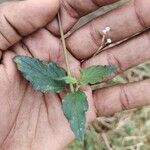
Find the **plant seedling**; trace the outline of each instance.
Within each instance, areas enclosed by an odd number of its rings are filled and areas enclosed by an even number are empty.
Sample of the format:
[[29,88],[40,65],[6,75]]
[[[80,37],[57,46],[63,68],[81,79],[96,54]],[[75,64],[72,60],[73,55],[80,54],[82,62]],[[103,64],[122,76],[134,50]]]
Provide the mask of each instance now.
[[64,53],[66,63],[67,71],[66,71],[53,62],[47,62],[40,60],[39,59],[26,56],[17,56],[13,59],[16,64],[18,69],[22,74],[26,80],[30,81],[31,84],[34,89],[42,92],[43,93],[53,92],[58,93],[62,92],[62,91],[70,86],[70,91],[64,97],[62,101],[62,109],[64,113],[70,124],[70,126],[75,135],[77,139],[82,141],[84,139],[85,127],[86,119],[85,114],[88,110],[88,106],[87,97],[84,92],[83,93],[80,89],[81,86],[86,85],[96,84],[97,82],[102,81],[103,78],[111,74],[116,70],[115,66],[110,65],[108,66],[92,66],[88,68],[84,69],[81,69],[79,78],[72,77],[69,65],[66,47],[63,32],[60,17],[58,13],[58,18],[60,30],[61,37]]

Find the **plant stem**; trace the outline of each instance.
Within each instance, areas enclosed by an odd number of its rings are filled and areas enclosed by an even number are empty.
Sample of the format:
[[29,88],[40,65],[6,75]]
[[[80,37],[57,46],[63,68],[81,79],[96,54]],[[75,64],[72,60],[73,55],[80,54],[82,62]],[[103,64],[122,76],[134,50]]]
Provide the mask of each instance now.
[[[67,51],[66,46],[64,35],[63,28],[62,29],[62,24],[60,16],[60,14],[58,11],[58,20],[60,32],[62,43],[64,54],[66,65],[68,77],[69,75],[71,77],[72,76],[71,73],[69,64]],[[73,84],[70,84],[70,88],[71,92],[74,92],[74,89]]]
[[76,86],[75,91],[78,91],[80,87],[80,86],[77,82]]
[[105,46],[105,40],[106,36],[104,35],[103,34],[102,40],[102,44],[101,45],[93,55],[92,57],[94,57],[100,53],[103,49]]
[[102,42],[100,46],[93,55],[81,61],[81,63],[85,62],[85,61],[94,57],[100,53],[101,52],[102,52],[106,45],[105,41],[106,39],[106,35],[103,35],[102,40]]

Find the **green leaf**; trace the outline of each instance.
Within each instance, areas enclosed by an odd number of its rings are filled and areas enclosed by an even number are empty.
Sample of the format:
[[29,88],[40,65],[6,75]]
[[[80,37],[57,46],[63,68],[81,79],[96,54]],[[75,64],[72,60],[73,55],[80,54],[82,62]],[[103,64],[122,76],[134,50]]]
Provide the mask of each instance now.
[[69,83],[73,84],[77,83],[77,79],[73,77],[67,76],[62,78],[64,79],[63,80],[68,84],[71,84]]
[[18,70],[20,70],[25,78],[29,81],[30,81],[34,89],[38,90],[44,93],[50,92],[59,92],[63,90],[66,84],[65,81],[58,81],[57,79],[61,77],[65,77],[66,75],[66,73],[64,69],[56,65],[55,63],[51,62],[47,62],[39,60],[39,59],[26,56],[17,56],[13,58],[15,59],[14,60],[17,65]]
[[98,65],[96,66],[92,66],[88,68],[83,69],[81,70],[81,74],[79,79],[79,83],[82,85],[90,84],[94,84],[100,81],[102,81],[102,79],[106,76],[111,75],[116,69],[116,67],[111,65],[107,66],[102,66]]
[[69,83],[73,84],[76,84],[78,82],[76,78],[69,76],[64,76],[66,77],[62,77],[55,79],[58,81],[63,81],[67,84],[71,84]]
[[63,102],[62,100],[62,105],[63,111],[70,124],[70,126],[75,135],[78,140],[83,140],[84,137],[85,127],[86,120],[85,113],[88,109],[88,105],[87,98],[85,94],[86,93],[84,93],[80,91],[76,91],[78,92],[70,93],[64,97]]

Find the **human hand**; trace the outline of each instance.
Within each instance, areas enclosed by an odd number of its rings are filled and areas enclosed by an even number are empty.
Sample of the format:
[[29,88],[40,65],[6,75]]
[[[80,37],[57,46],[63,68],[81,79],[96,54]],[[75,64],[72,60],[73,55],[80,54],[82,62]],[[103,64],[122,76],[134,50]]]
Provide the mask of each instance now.
[[[71,130],[68,122],[61,109],[60,95],[52,93],[47,94],[43,94],[32,89],[29,83],[25,80],[23,78],[17,69],[12,59],[17,55],[26,55],[36,57],[46,61],[52,60],[62,66],[65,66],[64,57],[60,40],[48,31],[46,26],[58,12],[59,4],[58,0],[43,0],[42,2],[39,0],[28,0],[26,1],[4,3],[0,5],[0,14],[1,18],[0,29],[0,57],[1,61],[0,68],[0,139],[0,149],[15,150],[26,150],[30,149],[43,150],[47,150],[51,149],[56,150],[62,149],[74,139],[74,135]],[[69,60],[72,67],[74,67],[78,70],[80,63],[70,54]],[[91,89],[89,89],[84,92],[88,95],[89,104],[93,102]],[[91,113],[89,110],[89,120],[93,120],[95,117],[94,109],[90,105]]]
[[[131,0],[126,4],[104,15],[97,18],[83,27],[78,30],[67,39],[67,48],[74,56],[80,60],[88,58],[93,55],[101,44],[102,34],[103,29],[108,26],[111,28],[109,35],[113,43],[119,42],[127,38],[129,39],[118,45],[108,49],[102,52],[98,55],[88,60],[82,64],[82,67],[88,67],[94,65],[107,65],[111,64],[117,66],[118,70],[116,74],[122,73],[128,69],[142,63],[150,58],[150,50],[149,52],[150,44],[150,33],[148,28],[150,27],[150,14],[149,16],[150,2],[147,0]],[[150,104],[149,93],[149,78],[147,80],[135,83],[125,85],[121,85],[109,88],[97,90],[93,94],[95,104],[98,115],[110,115],[123,110],[139,107]],[[100,5],[102,1],[97,0],[95,4]],[[75,5],[79,7],[73,10],[80,12],[79,5]],[[111,1],[105,1],[108,2],[113,2]]]
[[[1,83],[0,87],[1,95],[0,102],[1,100],[0,127],[0,131],[1,135],[0,140],[2,149],[33,149],[61,149],[69,143],[74,137],[69,127],[69,125],[62,112],[58,95],[52,94],[42,94],[33,90],[30,86],[20,75],[16,69],[16,67],[12,61],[12,58],[16,55],[27,55],[37,57],[44,60],[50,60],[54,61],[63,67],[65,65],[59,39],[56,35],[58,34],[57,20],[55,18],[52,23],[45,26],[57,12],[59,3],[56,1],[45,0],[41,2],[33,0],[31,1],[25,1],[5,4],[0,6],[3,8],[1,12],[1,40],[0,46],[2,59],[1,69],[0,73],[1,73],[0,79]],[[85,58],[91,55],[91,52],[95,50],[97,45],[91,41],[91,45],[90,48],[86,41],[91,40],[87,24],[87,28],[82,28],[67,39],[68,49],[78,58],[76,59],[70,54],[70,64],[75,74],[80,69],[80,63],[78,60]],[[100,114],[107,115],[114,113],[121,110],[122,106],[119,100],[113,101],[120,94],[117,92],[112,98],[110,90],[117,91],[118,87],[114,87],[116,88],[98,91],[93,94],[93,96],[90,89],[86,90],[88,97],[90,108],[88,120],[93,120],[95,117],[95,111],[93,101],[93,97],[95,99],[97,110]],[[66,13],[66,9],[61,5],[61,16],[65,32],[77,21],[79,17],[72,17]],[[89,6],[83,7],[79,9],[80,14],[83,15],[98,8],[95,4]],[[78,48],[79,40],[75,37],[81,37],[85,31],[86,32],[84,39],[86,43],[82,43]],[[67,4],[70,2],[76,3],[72,6],[76,6],[77,1],[67,1],[66,5],[71,13],[76,13]],[[143,104],[138,104],[138,106],[144,105],[149,103],[148,100],[142,102],[143,98],[138,100]],[[108,64],[104,56],[105,52],[101,57],[104,57],[102,62],[99,61],[99,64]],[[92,61],[88,61],[82,66],[87,66],[92,64]],[[137,103],[131,103],[129,108],[131,107],[135,107]],[[106,26],[106,22],[102,21],[104,23],[102,28]],[[100,6],[105,3],[99,1]],[[103,100],[99,98],[103,93],[103,97]],[[78,36],[80,31],[82,34]],[[113,106],[112,100],[115,104]],[[82,51],[79,51],[81,47]],[[109,26],[113,29],[110,24]],[[107,111],[110,106],[111,108]],[[83,51],[85,49],[88,51]],[[131,102],[136,102],[132,100]],[[113,61],[109,63],[115,62]],[[125,97],[124,100],[126,102]]]

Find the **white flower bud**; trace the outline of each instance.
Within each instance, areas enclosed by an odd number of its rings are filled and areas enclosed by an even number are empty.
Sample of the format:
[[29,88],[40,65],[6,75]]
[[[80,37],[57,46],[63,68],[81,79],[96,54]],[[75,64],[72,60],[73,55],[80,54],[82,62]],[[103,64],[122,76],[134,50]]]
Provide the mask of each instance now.
[[109,39],[107,39],[107,43],[110,43],[108,44],[112,43],[112,41],[109,37]]
[[110,27],[106,27],[105,29],[108,33],[111,29]]
[[108,32],[105,30],[101,31],[105,34]]

